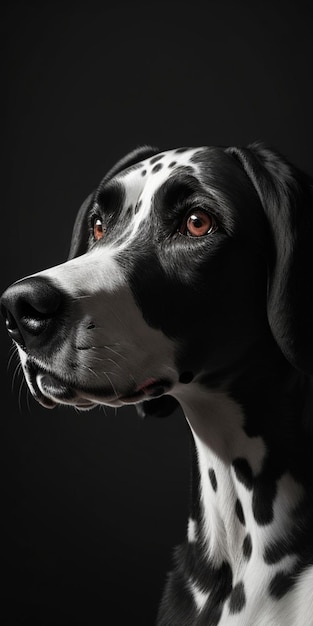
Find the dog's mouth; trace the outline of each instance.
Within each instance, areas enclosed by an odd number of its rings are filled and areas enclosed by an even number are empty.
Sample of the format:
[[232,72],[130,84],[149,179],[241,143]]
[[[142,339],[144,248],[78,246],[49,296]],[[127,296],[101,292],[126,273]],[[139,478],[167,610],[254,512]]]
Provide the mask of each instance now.
[[46,408],[53,408],[60,404],[71,405],[79,409],[86,410],[101,404],[114,407],[119,407],[124,405],[140,403],[144,400],[156,398],[169,391],[173,384],[169,379],[150,377],[138,385],[129,386],[120,391],[104,388],[87,388],[74,384],[70,384],[57,376],[28,365],[25,373],[29,387],[33,396],[40,404]]
[[143,384],[138,385],[134,391],[128,395],[121,397],[122,402],[127,404],[139,401],[146,397],[149,398],[149,397],[153,398],[158,397],[162,395],[170,389],[171,385],[170,381],[163,379],[149,378],[142,383]]

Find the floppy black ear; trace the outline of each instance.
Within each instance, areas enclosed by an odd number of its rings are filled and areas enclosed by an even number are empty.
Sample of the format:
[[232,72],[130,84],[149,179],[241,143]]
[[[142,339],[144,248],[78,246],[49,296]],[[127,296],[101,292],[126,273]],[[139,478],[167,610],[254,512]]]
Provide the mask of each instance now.
[[273,335],[286,358],[297,368],[309,374],[313,374],[313,218],[313,181],[306,173],[302,172],[276,151],[269,148],[260,143],[254,143],[245,148],[232,147],[227,149],[241,164],[257,191],[267,219],[270,235],[268,255],[268,319]]
[[[92,204],[95,192],[93,192],[85,199],[78,212],[74,225],[72,239],[68,258],[69,260],[86,252],[88,243],[88,231],[87,216],[89,208]],[[144,145],[133,150],[118,161],[107,173],[101,181],[101,186],[107,182],[121,171],[138,163],[142,160],[153,156],[159,152],[159,149],[155,147]]]

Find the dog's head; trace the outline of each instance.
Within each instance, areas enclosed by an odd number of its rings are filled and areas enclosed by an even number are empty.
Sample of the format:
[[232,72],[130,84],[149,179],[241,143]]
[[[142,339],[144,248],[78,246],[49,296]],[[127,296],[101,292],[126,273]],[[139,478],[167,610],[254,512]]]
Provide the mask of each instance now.
[[76,219],[68,262],[18,281],[6,290],[2,298],[2,307],[9,333],[17,346],[27,382],[34,397],[46,407],[61,403],[87,408],[99,404],[121,406],[169,394],[179,385],[204,376],[215,384],[226,379],[261,347],[274,345],[294,367],[312,374],[312,292],[309,279],[313,212],[311,181],[277,153],[259,144],[253,144],[247,148],[207,147],[162,151],[147,146],[136,150],[117,163],[83,204]]

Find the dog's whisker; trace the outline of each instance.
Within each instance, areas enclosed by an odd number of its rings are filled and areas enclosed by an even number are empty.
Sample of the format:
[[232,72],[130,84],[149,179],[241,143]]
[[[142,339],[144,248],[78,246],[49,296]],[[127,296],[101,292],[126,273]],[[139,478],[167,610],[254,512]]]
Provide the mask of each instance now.
[[83,294],[81,295],[76,295],[71,299],[74,303],[77,300],[86,299],[90,299],[92,296],[92,294]]
[[99,403],[98,408],[99,411],[104,413],[104,414],[106,418],[108,414],[106,408],[108,407],[104,406],[106,405],[100,404]]
[[28,386],[26,386],[26,401],[28,412],[31,413],[30,402],[30,400],[32,397],[29,390]]
[[[12,392],[13,392],[16,381],[18,377],[22,372],[22,367],[20,362],[17,364],[13,373],[11,386]],[[22,378],[22,383],[24,380],[24,378]]]
[[117,363],[114,359],[107,357],[104,360],[107,362],[111,363],[115,366],[122,370],[123,372],[123,369],[121,365]]
[[25,383],[24,378],[22,378],[19,389],[18,398],[18,403],[20,414],[24,413],[23,412],[22,409],[22,393],[24,386]]
[[[117,363],[112,359],[106,359],[106,360],[111,362],[117,367],[121,370],[124,371],[123,367],[119,364]],[[137,382],[133,375],[129,372],[128,371],[128,376],[131,381],[136,384]]]
[[11,350],[11,354],[8,360],[7,368],[7,372],[8,371],[12,363],[14,358],[17,357],[18,359],[18,351],[16,346],[14,345],[13,345],[10,350]]
[[118,398],[118,394],[115,387],[112,382],[110,378],[110,374],[113,374],[110,372],[103,371],[102,373],[103,373],[109,382],[109,384],[110,384],[114,394],[115,394],[115,397]]
[[127,360],[127,357],[120,353],[115,350],[109,346],[107,346],[105,347],[109,350],[108,351],[112,352],[118,356],[119,358],[123,358],[123,359]]
[[102,349],[107,350],[114,353],[115,354],[120,358],[126,360],[126,361],[129,360],[126,356],[118,352],[109,346],[105,345],[103,346],[90,346],[90,349],[99,350],[97,349],[101,350]]
[[93,369],[85,364],[80,364],[80,367],[83,369],[88,370],[91,374],[97,378],[99,378],[99,373],[97,372]]
[[112,371],[113,372],[105,370],[107,371],[96,372],[91,368],[88,366],[82,363],[82,367],[90,372],[94,376],[98,379],[99,379],[102,374],[107,378],[109,382],[116,397],[118,397],[118,394],[115,388],[111,379],[110,380],[110,376],[116,375],[116,372]]

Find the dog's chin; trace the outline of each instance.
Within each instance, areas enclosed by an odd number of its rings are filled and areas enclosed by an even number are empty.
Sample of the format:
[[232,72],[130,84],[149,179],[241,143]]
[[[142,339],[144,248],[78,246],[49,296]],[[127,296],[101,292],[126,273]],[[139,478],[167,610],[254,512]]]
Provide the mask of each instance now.
[[70,405],[81,410],[88,410],[97,405],[97,402],[91,400],[83,397],[67,384],[59,379],[49,374],[41,373],[34,374],[30,376],[28,372],[26,377],[29,388],[35,400],[45,408],[52,409],[61,404]]
[[77,385],[72,385],[58,377],[54,375],[40,370],[29,369],[25,373],[29,388],[33,396],[43,407],[51,409],[59,405],[66,405],[74,407],[80,410],[89,410],[98,405],[103,405],[116,408],[126,405],[139,403],[149,399],[157,398],[168,392],[172,386],[172,382],[164,379],[151,378],[147,379],[141,384],[133,388],[126,387],[120,391],[114,390],[98,389],[87,389]]

